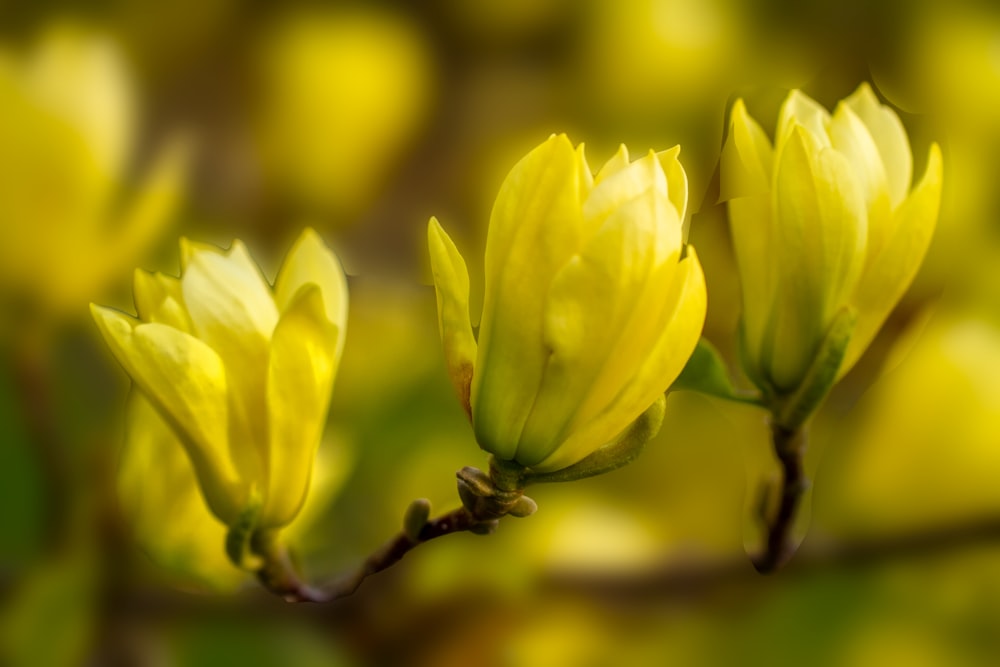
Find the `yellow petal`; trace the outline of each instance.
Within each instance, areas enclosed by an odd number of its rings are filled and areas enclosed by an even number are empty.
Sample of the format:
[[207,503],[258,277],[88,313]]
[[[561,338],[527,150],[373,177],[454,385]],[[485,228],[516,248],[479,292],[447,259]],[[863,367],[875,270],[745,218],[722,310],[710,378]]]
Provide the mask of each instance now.
[[193,241],[185,237],[181,237],[179,241],[180,255],[180,262],[182,273],[187,270],[190,263],[196,255],[203,252],[213,254],[224,256],[228,253],[225,250],[215,245],[208,243]]
[[181,279],[184,300],[198,336],[219,350],[219,344],[231,344],[234,338],[269,338],[278,318],[278,312],[270,289],[245,247],[240,241],[235,241],[227,254],[197,251],[192,255]]
[[688,222],[686,217],[688,201],[688,181],[686,173],[678,158],[681,149],[679,145],[656,154],[666,178],[667,188],[667,194],[677,213],[679,219],[683,221],[685,225],[684,234],[685,240]]
[[848,105],[842,102],[838,105],[830,124],[830,134],[833,147],[847,158],[857,179],[863,190],[868,213],[868,232],[867,251],[870,255],[878,252],[887,237],[892,231],[892,207],[887,183],[886,172],[877,146],[867,127]]
[[731,199],[728,203],[730,227],[735,255],[741,282],[742,300],[742,322],[744,343],[750,355],[749,361],[756,360],[762,348],[765,333],[775,297],[779,262],[773,248],[772,199],[769,193]]
[[590,168],[585,155],[585,145],[582,143],[577,146],[576,153],[580,191],[582,197],[592,189],[595,177]]
[[771,177],[773,166],[773,150],[771,144],[762,128],[747,112],[743,99],[737,99],[731,112],[729,135],[723,148],[720,165],[720,201],[727,201],[735,198],[769,193],[771,187]]
[[[663,301],[662,285],[652,285],[654,276],[662,266],[672,271],[679,255],[680,220],[663,192],[654,187],[618,208],[585,246],[554,278],[546,299],[544,343],[550,354],[531,414],[525,424],[516,453],[517,462],[531,466],[546,457],[565,437],[566,428],[579,411],[591,409],[590,403],[597,403],[599,410],[620,391],[622,384],[633,375],[653,337],[658,311],[648,312]],[[660,172],[655,154],[629,166]]]
[[186,171],[189,160],[189,146],[179,141],[168,147],[158,159],[139,191],[124,210],[119,224],[114,225],[104,233],[102,251],[106,256],[106,272],[110,274],[136,262],[158,239],[177,208],[184,190]]
[[900,205],[908,193],[912,176],[912,155],[906,131],[897,115],[888,107],[881,104],[868,84],[863,82],[859,87],[845,102],[861,119],[867,127],[877,146],[884,165],[893,208]]
[[[652,190],[658,191],[661,195],[667,195],[667,179],[655,153],[650,152],[647,156],[628,165],[601,179],[590,192],[583,205],[583,214],[589,228],[595,231],[605,220],[622,206]],[[680,234],[678,229],[678,244]]]
[[[271,291],[241,242],[235,241],[227,254],[197,250],[193,252],[181,279],[185,305],[197,337],[209,345],[223,359],[230,388],[231,428],[234,456],[245,458],[248,466],[257,461],[267,463],[267,412],[265,404],[265,390],[269,343],[278,315]],[[261,478],[266,477],[266,470],[260,470]]]
[[586,183],[582,183],[581,153],[576,152],[564,134],[550,139],[532,151],[515,166],[505,181],[496,199],[488,233],[485,261],[486,277],[484,303],[475,374],[471,392],[475,430],[481,446],[503,458],[513,455],[521,430],[533,403],[547,354],[542,345],[542,315],[545,295],[537,286],[550,284],[552,277],[579,248],[590,232],[579,207]]
[[597,186],[604,180],[610,176],[626,168],[630,163],[629,156],[627,148],[624,144],[620,144],[618,149],[615,153],[601,168],[593,179],[593,185]]
[[801,126],[811,133],[818,144],[823,147],[830,147],[828,132],[830,121],[830,114],[825,108],[810,97],[799,90],[792,90],[782,105],[779,115],[778,127],[775,137],[775,143],[778,147],[785,142],[795,126]]
[[775,312],[769,325],[774,327],[770,362],[765,358],[764,365],[770,368],[773,382],[779,389],[792,389],[806,370],[833,315],[847,300],[854,289],[865,261],[866,217],[863,194],[846,158],[831,148],[824,148],[811,132],[796,124],[779,155],[776,170],[774,200],[774,256],[779,259]]
[[841,376],[851,368],[870,343],[895,305],[909,286],[917,272],[929,246],[936,224],[940,205],[942,181],[942,159],[939,147],[934,143],[930,149],[926,170],[920,182],[896,213],[895,230],[893,236],[887,240],[882,252],[871,259],[857,286],[852,301],[859,314],[857,325],[840,372]]
[[696,346],[703,327],[707,305],[703,272],[694,250],[689,245],[687,257],[679,263],[662,317],[660,334],[649,355],[636,374],[607,408],[588,423],[573,431],[567,440],[546,459],[532,468],[539,472],[559,470],[580,460],[617,436],[647,409],[669,386],[680,373]]
[[[348,291],[346,277],[338,258],[313,229],[307,227],[300,235],[286,257],[279,272],[275,285],[275,301],[280,311],[284,311],[291,303],[302,286],[311,283],[320,286],[327,319],[343,333],[346,329],[348,308]],[[339,344],[343,345],[343,334]]]
[[92,314],[113,354],[138,387],[157,409],[161,416],[174,430],[187,450],[196,471],[209,506],[219,519],[227,523],[237,518],[247,495],[245,480],[234,468],[228,452],[228,415],[226,374],[220,358],[211,348],[189,335],[160,323],[143,324],[108,308],[91,306]]
[[180,279],[160,273],[152,274],[137,268],[134,273],[133,286],[133,296],[137,312],[142,321],[163,323],[185,332],[191,332],[191,323],[184,306]]
[[269,479],[260,522],[261,528],[275,528],[289,523],[297,514],[306,496],[313,465],[325,425],[334,376],[337,368],[340,331],[329,319],[322,289],[317,284],[306,284],[284,311],[272,337],[267,379],[267,396],[269,439]]
[[471,416],[470,394],[477,348],[470,321],[469,306],[469,277],[465,262],[453,242],[440,225],[436,218],[431,217],[428,226],[428,243],[437,301],[439,331],[443,346],[449,375],[467,415]]

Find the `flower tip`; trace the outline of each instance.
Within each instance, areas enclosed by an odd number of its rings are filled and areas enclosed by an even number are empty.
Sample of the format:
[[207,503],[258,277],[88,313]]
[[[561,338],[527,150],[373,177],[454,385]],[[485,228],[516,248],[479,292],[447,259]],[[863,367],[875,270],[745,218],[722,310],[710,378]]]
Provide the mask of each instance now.
[[303,229],[299,236],[300,240],[307,239],[311,241],[318,241],[322,242],[322,238],[315,228],[310,225],[306,225]]
[[427,232],[428,236],[428,242],[432,244],[440,242],[441,235],[445,233],[441,225],[436,216],[431,216],[428,222]]
[[111,308],[91,303],[90,308],[92,317],[106,339],[117,338],[131,331],[134,325],[139,323],[125,314]]
[[872,87],[869,82],[863,81],[854,92],[852,96],[869,98],[877,103],[879,102]]

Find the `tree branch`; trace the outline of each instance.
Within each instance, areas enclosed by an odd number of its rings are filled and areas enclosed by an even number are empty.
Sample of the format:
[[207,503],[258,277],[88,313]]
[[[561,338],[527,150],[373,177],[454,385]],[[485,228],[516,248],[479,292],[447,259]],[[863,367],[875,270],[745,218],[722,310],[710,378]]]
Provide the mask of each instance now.
[[424,543],[450,534],[469,531],[478,534],[489,534],[495,530],[500,518],[508,515],[522,517],[532,514],[537,508],[533,500],[523,495],[520,468],[491,458],[489,475],[471,466],[457,472],[458,489],[464,506],[432,519],[428,518],[430,503],[424,499],[414,501],[405,513],[403,530],[367,557],[357,569],[323,588],[310,586],[301,580],[287,551],[274,534],[260,533],[252,538],[251,551],[262,558],[263,564],[257,571],[257,578],[265,588],[291,602],[327,602],[352,595],[367,578],[396,564],[411,550]]
[[412,539],[405,531],[400,532],[367,557],[356,570],[336,580],[328,586],[320,588],[305,584],[296,575],[287,551],[282,546],[266,553],[264,566],[257,573],[258,579],[269,590],[290,602],[330,602],[353,594],[369,576],[376,574],[396,564],[408,553],[421,544],[450,534],[474,530],[489,522],[474,517],[470,511],[462,507],[430,520],[424,525],[416,539]]
[[753,560],[754,567],[762,574],[769,574],[784,566],[794,553],[795,549],[791,537],[801,498],[808,487],[808,480],[804,471],[802,456],[805,448],[806,438],[805,428],[787,429],[777,424],[772,424],[772,435],[774,452],[781,466],[781,481],[779,489],[779,505],[773,516],[768,517],[769,505],[768,500],[770,493],[762,500],[761,507],[762,519],[766,527],[767,535],[763,553]]

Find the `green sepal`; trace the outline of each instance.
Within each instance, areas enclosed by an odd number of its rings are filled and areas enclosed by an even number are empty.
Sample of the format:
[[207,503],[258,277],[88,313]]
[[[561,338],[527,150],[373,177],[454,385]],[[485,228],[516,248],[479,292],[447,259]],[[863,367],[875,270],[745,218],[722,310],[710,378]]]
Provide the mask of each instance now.
[[663,394],[614,441],[598,449],[587,457],[564,469],[543,473],[534,473],[529,469],[522,474],[521,480],[523,485],[573,481],[603,474],[625,466],[637,458],[648,441],[655,437],[662,425],[665,412],[665,396]]
[[800,428],[816,410],[826,397],[835,383],[857,323],[857,314],[852,308],[844,307],[836,315],[803,380],[795,390],[789,394],[774,399],[771,410],[775,423],[789,431],[794,431]]
[[761,400],[755,395],[748,395],[736,389],[731,380],[725,363],[718,351],[710,341],[702,337],[681,373],[671,386],[669,391],[680,390],[688,390],[728,400],[761,405]]
[[225,539],[225,548],[227,556],[236,567],[247,570],[255,570],[259,565],[259,558],[251,547],[251,543],[258,526],[262,505],[259,494],[253,492],[247,505],[227,531]]

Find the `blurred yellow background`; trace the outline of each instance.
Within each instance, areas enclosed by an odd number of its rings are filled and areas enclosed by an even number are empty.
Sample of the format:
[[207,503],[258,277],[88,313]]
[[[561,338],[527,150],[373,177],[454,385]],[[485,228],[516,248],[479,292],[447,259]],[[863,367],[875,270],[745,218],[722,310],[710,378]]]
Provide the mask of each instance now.
[[[1000,10],[985,2],[738,0],[451,0],[260,4],[218,0],[163,3],[117,0],[79,9],[70,3],[18,2],[0,4],[0,661],[15,665],[753,665],[993,665],[1000,654],[1000,79]],[[716,172],[729,105],[739,96],[767,129],[788,89],[798,86],[828,108],[866,81],[896,109],[910,134],[918,175],[931,140],[942,144],[946,188],[936,234],[922,271],[872,347],[834,392],[814,424],[806,463],[814,485],[800,521],[803,566],[763,579],[744,555],[762,539],[753,514],[761,482],[776,474],[763,412],[684,392],[670,395],[663,429],[635,464],[604,477],[530,491],[541,509],[529,519],[506,519],[491,538],[460,534],[423,546],[347,600],[323,606],[290,606],[258,589],[222,559],[222,528],[192,520],[193,488],[169,487],[170,462],[120,461],[127,379],[101,344],[86,309],[91,301],[131,310],[131,268],[177,273],[179,236],[226,245],[241,237],[272,280],[282,252],[307,224],[315,227],[344,260],[352,289],[348,337],[317,474],[327,476],[295,530],[294,545],[307,577],[318,582],[350,568],[397,530],[409,501],[426,496],[438,511],[456,506],[455,470],[485,463],[446,377],[424,240],[428,216],[439,216],[470,263],[472,294],[482,294],[481,256],[492,197],[513,162],[552,132],[568,132],[599,165],[623,142],[637,154],[678,144],[690,179],[691,241],[705,268],[710,304],[705,333],[735,367],[739,286]],[[941,537],[926,548],[853,559],[819,558],[832,545],[984,523],[995,527],[966,540]]]

